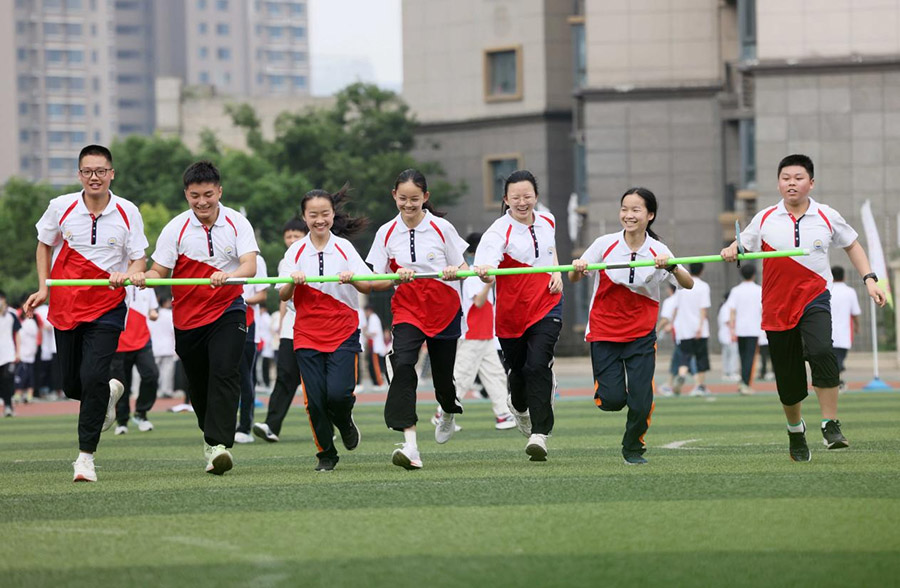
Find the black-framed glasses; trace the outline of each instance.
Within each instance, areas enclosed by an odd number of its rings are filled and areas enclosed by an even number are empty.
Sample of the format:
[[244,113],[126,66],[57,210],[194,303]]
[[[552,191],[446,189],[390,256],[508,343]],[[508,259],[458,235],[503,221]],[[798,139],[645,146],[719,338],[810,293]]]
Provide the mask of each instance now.
[[102,178],[106,177],[107,173],[114,168],[100,168],[98,169],[80,169],[79,173],[83,178],[89,179],[92,175],[96,175],[98,178]]

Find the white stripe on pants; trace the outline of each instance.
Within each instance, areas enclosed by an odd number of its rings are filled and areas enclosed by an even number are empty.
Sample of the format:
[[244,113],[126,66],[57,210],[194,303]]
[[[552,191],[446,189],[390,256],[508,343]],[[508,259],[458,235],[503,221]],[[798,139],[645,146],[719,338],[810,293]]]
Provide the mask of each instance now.
[[493,340],[470,340],[462,338],[458,340],[454,372],[457,397],[461,399],[474,385],[476,374],[480,376],[481,381],[491,401],[495,416],[506,415],[509,411],[505,402],[508,394],[506,376]]

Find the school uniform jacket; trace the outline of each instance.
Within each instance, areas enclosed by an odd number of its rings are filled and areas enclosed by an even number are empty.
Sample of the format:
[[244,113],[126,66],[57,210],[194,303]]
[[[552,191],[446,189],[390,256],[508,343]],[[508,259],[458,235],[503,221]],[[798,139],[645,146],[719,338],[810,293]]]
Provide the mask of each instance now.
[[[464,252],[468,246],[449,222],[425,210],[424,219],[413,229],[408,228],[399,215],[379,228],[366,260],[373,268],[376,273],[394,273],[400,268],[407,268],[419,273],[441,272],[447,266],[458,266],[464,263]],[[394,325],[405,323],[415,326],[429,337],[437,335],[446,329],[461,312],[460,291],[457,282],[445,282],[439,279],[422,279],[396,286],[391,303]]]
[[[143,258],[148,245],[140,212],[134,204],[110,192],[110,201],[99,216],[94,216],[85,205],[82,191],[54,198],[36,225],[39,241],[52,248],[50,279],[108,279],[112,272],[124,272],[132,261]],[[123,289],[73,286],[50,288],[48,321],[55,327],[62,330],[71,330],[83,323],[94,322],[121,305],[125,296]],[[113,322],[123,329],[124,310],[121,317]]]
[[[293,329],[294,349],[311,349],[322,352],[331,353],[337,349],[360,328],[360,311],[358,291],[351,285],[336,282],[297,284],[292,298],[296,314]],[[347,270],[359,276],[373,274],[349,241],[332,234],[322,251],[318,251],[313,244],[309,235],[291,245],[279,267],[280,275],[287,276],[296,271],[301,271],[308,277],[337,275]]]
[[[234,272],[240,265],[239,257],[248,253],[260,251],[250,222],[236,211],[220,204],[218,217],[210,229],[201,223],[190,209],[178,215],[165,226],[158,239],[156,250],[151,258],[165,268],[172,268],[172,278],[208,278],[216,272]],[[229,285],[213,288],[207,285],[195,286],[172,286],[174,328],[178,330],[194,329],[212,323],[229,310],[246,312],[241,285]]]
[[[586,341],[630,342],[645,336],[655,329],[659,314],[660,286],[664,283],[678,284],[674,275],[666,270],[650,266],[633,268],[600,270],[594,277],[593,292],[590,303],[589,318],[585,336]],[[673,256],[666,245],[648,235],[639,251],[632,251],[625,241],[624,230],[598,237],[580,257],[589,264],[651,260],[660,255]]]
[[763,260],[762,297],[762,329],[773,331],[786,331],[797,325],[806,307],[830,288],[833,281],[828,254],[831,246],[843,248],[850,246],[859,236],[836,210],[809,198],[809,209],[797,219],[787,211],[783,201],[757,213],[748,226],[741,233],[741,242],[747,251],[778,251],[797,248],[810,249],[810,255],[784,258],[767,258]]
[[[486,265],[501,268],[537,267],[554,265],[555,239],[555,221],[552,213],[533,211],[534,221],[529,225],[518,222],[508,212],[495,221],[483,235],[476,252],[474,262],[476,266]],[[552,274],[546,273],[499,276],[496,281],[496,335],[500,338],[515,338],[521,336],[528,328],[553,312],[561,318],[562,293],[552,294],[548,291]]]

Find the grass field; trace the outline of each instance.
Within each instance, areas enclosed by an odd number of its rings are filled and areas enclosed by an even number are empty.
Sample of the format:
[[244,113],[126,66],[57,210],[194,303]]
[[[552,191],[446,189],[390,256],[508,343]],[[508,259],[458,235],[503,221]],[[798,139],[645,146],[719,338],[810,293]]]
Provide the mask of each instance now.
[[[588,399],[560,401],[547,463],[530,463],[524,453],[525,438],[516,431],[493,431],[488,403],[471,404],[460,422],[464,428],[447,445],[436,446],[430,425],[421,426],[420,443],[426,468],[412,473],[390,465],[390,452],[402,436],[384,429],[380,406],[358,406],[356,413],[363,437],[359,450],[343,456],[334,474],[315,474],[314,449],[302,410],[293,409],[280,444],[256,443],[234,449],[236,468],[221,478],[203,473],[201,438],[191,415],[155,414],[155,432],[105,435],[97,456],[99,483],[71,484],[75,439],[75,416],[23,418],[0,421],[0,585],[5,586],[478,586],[884,586],[900,584],[900,393],[853,394],[842,396],[841,415],[851,449],[826,453],[818,433],[815,400],[806,402],[813,462],[799,465],[789,461],[781,411],[775,396],[659,399],[648,439],[648,466],[624,467],[619,452],[625,413],[601,414]],[[662,448],[667,444],[691,440],[680,448]]]

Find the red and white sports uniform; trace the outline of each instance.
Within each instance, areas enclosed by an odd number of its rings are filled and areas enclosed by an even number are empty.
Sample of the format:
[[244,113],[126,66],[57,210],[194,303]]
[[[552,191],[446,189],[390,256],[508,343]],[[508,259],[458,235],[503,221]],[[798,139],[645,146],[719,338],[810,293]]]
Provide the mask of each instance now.
[[[233,272],[240,266],[239,258],[247,253],[259,251],[252,226],[240,213],[220,204],[218,218],[209,230],[199,221],[191,209],[178,215],[165,226],[158,239],[156,249],[152,257],[155,262],[167,268],[172,268],[172,278],[207,278],[218,271]],[[242,286],[230,285],[213,288],[207,285],[197,286],[172,286],[174,329],[184,330],[203,326],[213,322],[231,308],[246,311],[242,296]]]
[[857,239],[858,235],[835,209],[809,198],[809,209],[798,219],[787,211],[783,201],[756,214],[747,228],[741,232],[741,242],[747,251],[777,251],[798,248],[810,249],[810,255],[784,258],[768,258],[763,260],[762,299],[762,329],[770,331],[786,331],[797,325],[807,305],[831,287],[832,279],[828,253],[831,246],[846,248]]
[[[554,265],[555,241],[555,219],[551,213],[534,211],[534,223],[530,225],[523,224],[512,218],[508,212],[495,221],[483,235],[476,252],[474,264],[478,266],[486,265],[501,268],[534,267]],[[549,293],[550,273],[503,276],[496,280],[496,335],[500,338],[515,338],[521,336],[529,327],[548,315],[551,311],[558,312],[561,319],[561,293],[553,294]]]
[[128,285],[125,289],[126,296],[125,298],[128,309],[125,329],[119,338],[117,353],[136,351],[144,348],[150,340],[151,336],[148,324],[150,312],[159,308],[158,300],[153,289],[141,289]]
[[[327,353],[335,351],[360,328],[360,312],[358,292],[352,285],[335,282],[301,284],[295,287],[293,301],[296,313],[293,335],[294,349],[310,349]],[[323,250],[319,252],[312,243],[309,235],[291,245],[279,267],[282,277],[297,271],[303,272],[307,277],[336,275],[349,270],[357,275],[369,275],[373,273],[349,241],[332,234]]]
[[[144,234],[143,220],[136,206],[110,192],[110,202],[99,216],[94,216],[85,205],[82,191],[54,198],[36,225],[39,241],[53,248],[50,275],[51,279],[107,279],[112,272],[124,272],[131,261],[143,258],[148,242]],[[94,321],[121,304],[125,293],[120,289],[77,287],[50,288],[48,321],[57,329],[70,330],[83,323]]]
[[[655,329],[659,313],[660,285],[664,283],[678,284],[674,275],[666,270],[651,266],[637,268],[600,270],[594,278],[593,294],[590,303],[589,319],[585,336],[585,341],[629,342],[645,336]],[[666,245],[648,235],[640,249],[634,253],[626,243],[623,231],[598,237],[580,257],[590,264],[651,260],[660,255],[672,255]]]
[[[449,222],[426,211],[423,220],[413,229],[408,228],[399,215],[379,228],[366,260],[377,273],[394,273],[400,268],[407,268],[419,273],[440,272],[447,266],[458,266],[464,263],[464,252],[468,245]],[[436,279],[414,281],[397,286],[392,298],[393,325],[404,323],[415,326],[430,338],[444,331],[459,314],[461,309],[460,292],[456,282],[446,282]]]
[[[247,304],[246,317],[248,329],[257,322],[256,320],[261,314],[261,308],[260,304]],[[270,286],[266,284],[247,284],[243,286],[242,294],[245,300],[257,293],[265,290]],[[267,277],[267,268],[266,263],[261,255],[257,255],[257,270],[254,277],[259,278],[263,278]],[[262,341],[262,332],[268,328],[268,325],[261,325],[254,331],[254,342],[258,344]]]
[[494,340],[494,289],[489,290],[484,304],[480,308],[474,305],[474,297],[481,292],[485,285],[478,277],[469,277],[462,281],[462,307],[464,315],[462,330],[463,334],[462,338],[468,340]]

